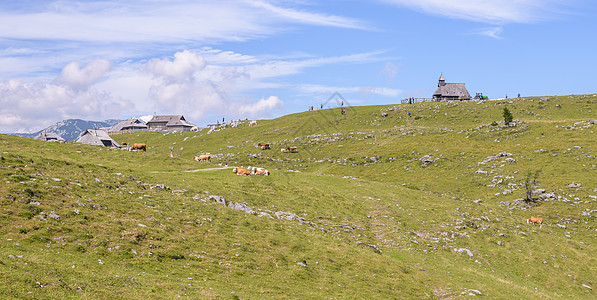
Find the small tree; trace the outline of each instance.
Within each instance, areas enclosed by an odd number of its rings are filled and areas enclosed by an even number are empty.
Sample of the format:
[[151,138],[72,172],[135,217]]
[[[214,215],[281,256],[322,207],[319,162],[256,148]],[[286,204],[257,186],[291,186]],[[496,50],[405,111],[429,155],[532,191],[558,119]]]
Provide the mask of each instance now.
[[533,172],[528,172],[525,179],[525,185],[526,195],[525,202],[528,204],[535,203],[537,200],[537,198],[534,198],[534,192],[537,186],[537,179],[539,176],[541,172],[540,171],[536,171],[533,175]]
[[506,127],[507,126],[508,126],[513,119],[513,117],[511,113],[506,106],[503,110],[503,115]]

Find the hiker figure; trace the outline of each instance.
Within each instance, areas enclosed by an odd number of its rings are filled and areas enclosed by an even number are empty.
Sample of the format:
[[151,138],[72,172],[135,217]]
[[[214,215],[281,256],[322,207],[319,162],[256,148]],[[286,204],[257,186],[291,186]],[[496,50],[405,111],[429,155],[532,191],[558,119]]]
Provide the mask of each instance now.
[[343,107],[343,99],[341,102],[341,106]]
[[345,115],[345,110],[342,106],[341,113],[341,115]]
[[323,104],[321,104],[320,107],[320,109],[323,109]]
[[408,116],[411,117],[411,113],[412,112],[408,111]]

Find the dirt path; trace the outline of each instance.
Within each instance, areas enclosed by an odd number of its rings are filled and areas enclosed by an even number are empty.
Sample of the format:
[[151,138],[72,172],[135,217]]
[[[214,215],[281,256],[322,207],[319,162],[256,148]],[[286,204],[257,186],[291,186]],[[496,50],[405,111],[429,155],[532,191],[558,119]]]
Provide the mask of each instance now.
[[227,166],[225,167],[221,167],[211,168],[201,169],[191,170],[181,171],[184,172],[194,172],[207,171],[214,170],[227,169],[232,168],[234,167]]
[[196,172],[205,171],[217,170],[233,168],[234,167],[228,166],[224,167],[207,168],[203,169],[188,170],[178,171],[154,171],[150,173],[163,173],[180,172],[185,172],[192,173]]

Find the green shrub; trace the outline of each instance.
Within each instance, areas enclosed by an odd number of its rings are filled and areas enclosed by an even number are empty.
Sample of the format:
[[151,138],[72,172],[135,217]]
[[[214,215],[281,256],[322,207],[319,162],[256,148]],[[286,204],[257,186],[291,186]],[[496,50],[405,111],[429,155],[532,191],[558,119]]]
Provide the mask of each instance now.
[[506,106],[503,110],[503,115],[506,127],[507,126],[508,126],[513,119],[513,117],[511,113]]

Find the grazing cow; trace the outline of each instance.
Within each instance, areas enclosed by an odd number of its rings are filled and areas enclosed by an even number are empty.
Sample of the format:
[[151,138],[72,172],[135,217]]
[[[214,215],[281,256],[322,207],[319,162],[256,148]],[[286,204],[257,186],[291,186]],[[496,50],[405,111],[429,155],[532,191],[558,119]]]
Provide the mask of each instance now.
[[258,121],[254,120],[249,122],[249,126],[251,127],[257,124],[257,122]]
[[233,169],[233,173],[236,173],[238,175],[244,175],[246,176],[251,175],[251,172],[248,170],[241,167],[236,167]]
[[253,167],[249,166],[247,169],[250,171],[251,175],[263,175],[267,176],[271,174],[270,173],[267,169],[259,167]]
[[268,143],[259,143],[258,146],[263,150],[270,149],[270,144]]
[[539,217],[532,217],[528,219],[527,218],[527,223],[537,224],[537,223],[541,224],[543,223],[543,219]]
[[285,148],[281,149],[282,152],[289,152],[294,153],[298,152],[297,147],[286,147],[288,148],[283,149]]
[[255,168],[254,174],[256,175],[260,175],[269,176],[270,174],[270,173],[267,169],[263,168]]
[[205,155],[194,156],[193,159],[195,161],[210,161],[211,155],[209,154],[203,154]]
[[144,143],[135,143],[130,147],[129,151],[136,150],[143,150],[145,153],[146,149],[146,144]]

